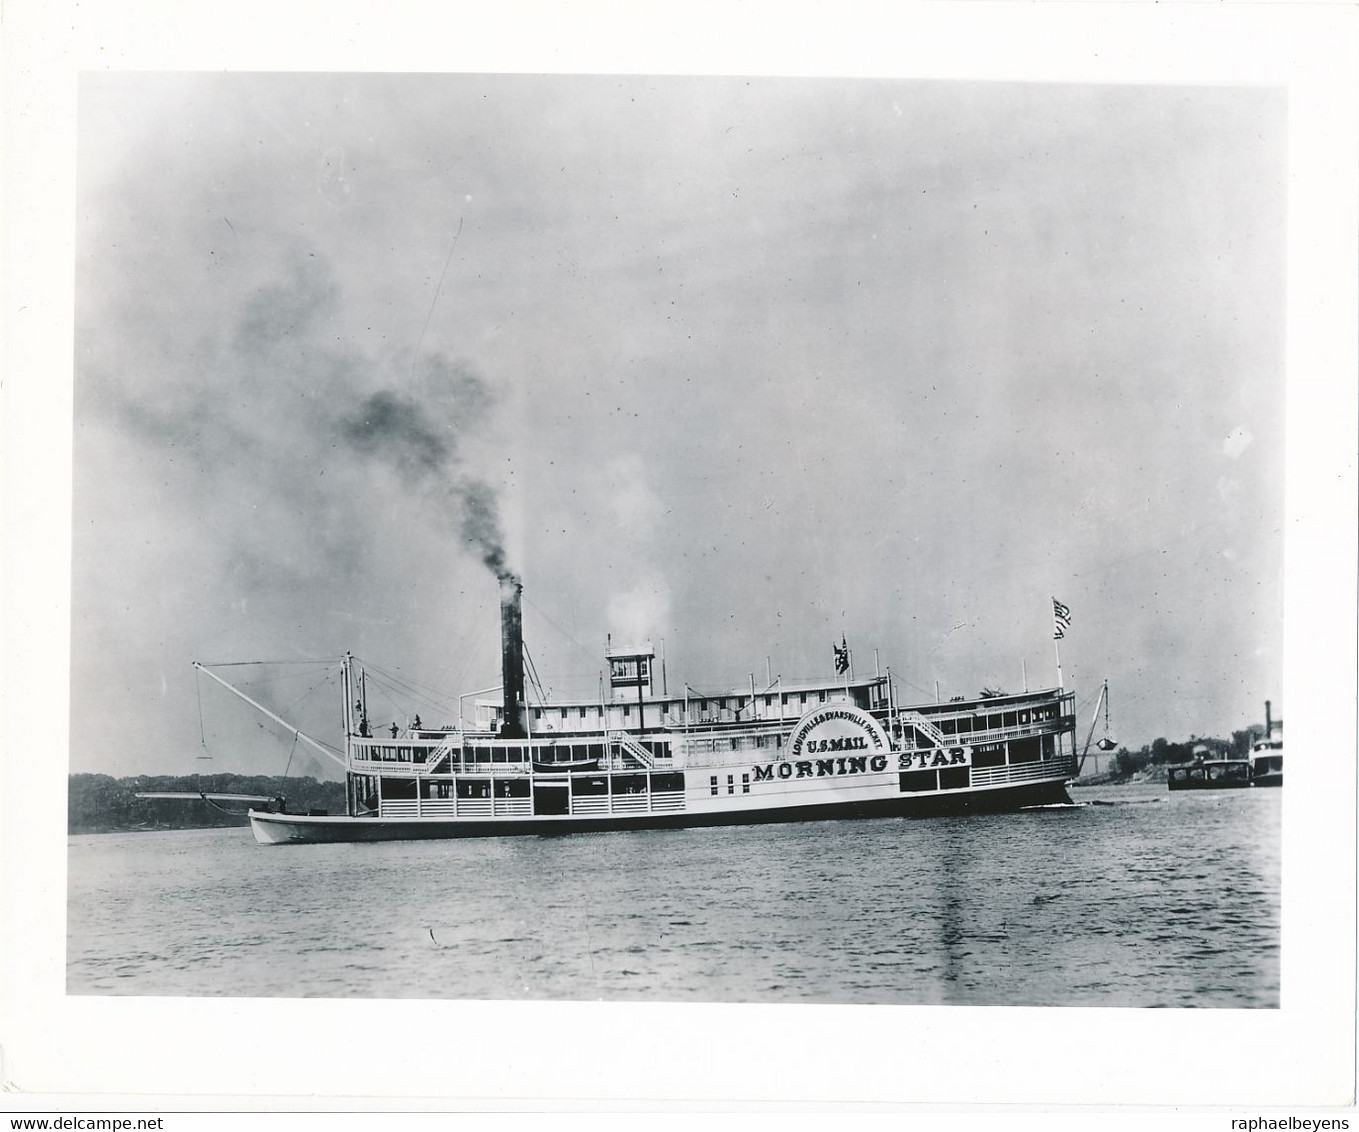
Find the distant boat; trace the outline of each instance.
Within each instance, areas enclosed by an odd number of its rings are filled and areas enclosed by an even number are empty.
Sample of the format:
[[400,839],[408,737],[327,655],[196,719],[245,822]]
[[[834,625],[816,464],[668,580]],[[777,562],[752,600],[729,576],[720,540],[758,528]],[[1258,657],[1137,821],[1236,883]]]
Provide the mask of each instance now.
[[1248,760],[1221,759],[1217,760],[1202,760],[1186,765],[1169,767],[1167,780],[1170,791],[1187,790],[1211,790],[1248,788],[1252,785],[1251,774],[1251,764]]
[[1260,787],[1281,787],[1283,778],[1283,739],[1260,740],[1253,747],[1251,763],[1253,785]]
[[[1274,720],[1271,713],[1271,704],[1266,700],[1266,736],[1254,744],[1252,750],[1252,781],[1255,786],[1264,787],[1281,787],[1283,775],[1283,753],[1282,720]],[[1280,736],[1274,737],[1276,725],[1280,732]]]

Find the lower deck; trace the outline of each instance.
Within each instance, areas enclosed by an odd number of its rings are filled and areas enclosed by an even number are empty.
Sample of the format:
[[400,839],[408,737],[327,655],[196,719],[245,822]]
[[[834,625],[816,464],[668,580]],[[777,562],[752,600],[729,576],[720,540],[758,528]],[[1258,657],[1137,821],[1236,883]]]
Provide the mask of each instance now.
[[1053,751],[1044,756],[1041,747],[1038,759],[991,766],[963,765],[961,755],[937,754],[938,765],[918,765],[926,761],[909,752],[720,766],[686,771],[665,770],[555,774],[457,774],[416,779],[352,774],[351,786],[357,818],[469,820],[667,814],[706,814],[875,801],[891,797],[973,794],[1041,782],[1063,783],[1076,775],[1074,757]]
[[1071,804],[1062,777],[1043,781],[1023,782],[992,789],[881,793],[876,796],[792,799],[782,806],[752,807],[748,804],[669,811],[511,815],[443,817],[425,816],[349,818],[251,812],[255,840],[267,844],[446,839],[518,835],[552,835],[891,817],[908,818],[1011,812],[1027,808]]

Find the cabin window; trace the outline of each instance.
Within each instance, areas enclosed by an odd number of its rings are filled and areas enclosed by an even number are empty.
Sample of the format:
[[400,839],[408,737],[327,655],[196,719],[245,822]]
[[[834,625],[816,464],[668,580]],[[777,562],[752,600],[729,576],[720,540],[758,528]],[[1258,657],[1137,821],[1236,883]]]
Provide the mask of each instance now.
[[735,791],[734,786],[734,776],[728,774],[727,779],[727,794],[734,794]]
[[542,710],[538,708],[533,709],[534,715],[534,720],[542,720]]
[[940,782],[940,788],[945,790],[966,788],[970,786],[970,767],[950,767],[939,770]]
[[938,771],[931,769],[905,772],[899,773],[899,791],[904,792],[920,792],[933,791],[938,788]]
[[628,774],[626,775],[613,775],[611,782],[611,792],[616,795],[643,794],[647,792],[647,779],[645,774]]
[[623,718],[626,719],[630,718],[630,705],[623,705]]
[[991,768],[1005,765],[1005,751],[1000,745],[987,745],[973,749],[972,766],[978,768]]
[[579,718],[583,720],[586,718],[586,711],[587,709],[583,705],[579,709]]
[[717,776],[710,776],[710,789],[711,795],[715,796],[719,794],[718,780]]
[[566,721],[567,717],[567,709],[564,707],[560,709],[560,717],[562,721]]
[[750,791],[750,777],[749,773],[744,773],[742,776],[742,793],[747,795]]
[[383,778],[381,784],[381,792],[383,800],[408,800],[415,799],[418,780],[411,778]]
[[1041,751],[1038,738],[1025,739],[1012,741],[1009,745],[1009,763],[1018,764],[1040,761]]

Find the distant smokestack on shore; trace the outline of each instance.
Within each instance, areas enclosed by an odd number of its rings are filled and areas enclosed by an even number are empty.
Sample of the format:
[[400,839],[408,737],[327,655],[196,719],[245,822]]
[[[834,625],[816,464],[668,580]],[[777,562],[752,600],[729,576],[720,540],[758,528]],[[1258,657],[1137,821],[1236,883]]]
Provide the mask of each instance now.
[[526,734],[524,723],[524,671],[522,629],[521,582],[510,572],[500,574],[500,590],[502,633],[503,720],[500,733],[503,738],[524,738]]

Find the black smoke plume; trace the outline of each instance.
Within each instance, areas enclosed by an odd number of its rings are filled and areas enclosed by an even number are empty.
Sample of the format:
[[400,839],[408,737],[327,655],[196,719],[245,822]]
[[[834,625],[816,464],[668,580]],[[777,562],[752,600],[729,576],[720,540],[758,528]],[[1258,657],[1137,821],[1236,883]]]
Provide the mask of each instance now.
[[355,450],[391,465],[408,484],[441,501],[446,516],[486,566],[502,579],[515,577],[508,565],[495,490],[485,482],[469,474],[462,465],[461,439],[482,423],[493,400],[485,382],[461,367],[433,357],[423,365],[422,400],[386,389],[370,395],[354,412],[341,420],[341,433]]

